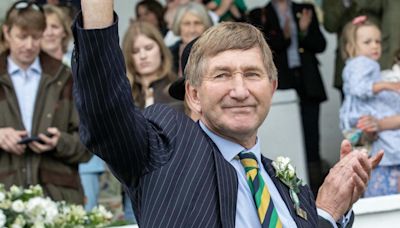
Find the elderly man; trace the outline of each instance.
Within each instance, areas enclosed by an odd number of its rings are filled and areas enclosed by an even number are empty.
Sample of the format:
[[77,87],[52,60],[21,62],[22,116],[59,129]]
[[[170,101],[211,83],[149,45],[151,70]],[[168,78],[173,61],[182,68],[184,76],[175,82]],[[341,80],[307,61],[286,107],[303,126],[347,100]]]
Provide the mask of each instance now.
[[200,122],[194,122],[184,115],[165,105],[154,105],[141,112],[134,106],[125,72],[124,62],[118,43],[117,18],[113,13],[113,0],[88,0],[82,1],[83,17],[79,17],[73,26],[76,42],[73,69],[75,80],[75,95],[81,119],[81,138],[84,144],[107,162],[117,177],[124,185],[132,200],[140,227],[315,227],[319,226],[335,227],[345,213],[362,193],[368,180],[371,168],[378,162],[382,155],[369,159],[360,151],[352,151],[348,143],[342,143],[343,159],[334,168],[321,188],[317,199],[318,213],[312,194],[307,186],[298,185],[297,198],[289,195],[290,189],[278,178],[270,160],[261,155],[260,142],[257,138],[257,130],[266,117],[271,104],[271,99],[277,85],[276,72],[269,49],[261,33],[252,25],[237,23],[224,23],[205,32],[194,44],[186,71],[188,78],[186,85],[188,101],[200,116]]

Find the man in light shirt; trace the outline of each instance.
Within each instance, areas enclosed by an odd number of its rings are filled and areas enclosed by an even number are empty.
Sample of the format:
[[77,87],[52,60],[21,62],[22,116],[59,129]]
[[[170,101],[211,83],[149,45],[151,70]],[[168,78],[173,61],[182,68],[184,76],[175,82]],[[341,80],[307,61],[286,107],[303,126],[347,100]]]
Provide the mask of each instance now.
[[40,51],[40,43],[46,24],[45,16],[41,7],[32,2],[24,1],[18,1],[13,4],[7,12],[2,30],[7,50],[0,54],[0,182],[7,188],[13,185],[27,187],[31,185],[39,184],[44,188],[44,193],[54,200],[63,200],[73,203],[83,203],[83,194],[78,172],[78,163],[89,160],[91,155],[79,141],[78,130],[78,117],[72,99],[72,79],[70,69],[57,60]]
[[118,42],[118,18],[113,12],[113,0],[83,0],[82,5],[83,14],[78,16],[73,28],[76,42],[73,65],[77,106],[81,118],[82,142],[105,161],[124,186],[132,201],[140,227],[337,227],[336,223],[346,224],[351,206],[360,196],[365,188],[371,170],[379,161],[383,154],[369,159],[366,154],[360,151],[350,152],[352,148],[348,142],[343,142],[341,148],[342,159],[332,170],[323,184],[315,201],[308,186],[298,186],[297,198],[276,174],[270,160],[261,155],[257,130],[266,117],[277,85],[276,70],[272,60],[272,54],[260,31],[251,25],[240,23],[222,23],[206,31],[194,44],[185,72],[187,97],[191,107],[200,115],[200,122],[194,122],[182,113],[178,113],[166,105],[154,105],[141,112],[134,105],[126,75],[123,57]]

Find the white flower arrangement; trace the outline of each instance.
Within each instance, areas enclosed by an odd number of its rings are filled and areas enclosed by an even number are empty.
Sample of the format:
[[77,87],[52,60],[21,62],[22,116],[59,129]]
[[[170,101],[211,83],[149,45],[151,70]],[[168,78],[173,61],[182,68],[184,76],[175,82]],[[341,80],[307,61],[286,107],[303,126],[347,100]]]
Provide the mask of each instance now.
[[304,185],[302,180],[296,176],[296,172],[294,167],[290,164],[290,158],[281,156],[279,156],[276,160],[272,162],[272,165],[275,169],[276,173],[276,177],[280,179],[283,183],[289,187],[289,194],[291,198],[295,208],[297,214],[307,220],[307,213],[303,210],[302,210],[300,206],[300,202],[297,194],[301,191],[300,190],[299,187],[303,185]]
[[113,215],[102,206],[95,207],[92,211],[86,212],[82,206],[69,204],[63,201],[57,202],[52,201],[49,197],[44,197],[42,188],[38,185],[29,187],[27,190],[13,185],[7,192],[4,185],[0,183],[0,227],[19,228],[33,227],[36,228],[55,228],[90,227],[94,228],[99,227],[106,227],[110,225]]

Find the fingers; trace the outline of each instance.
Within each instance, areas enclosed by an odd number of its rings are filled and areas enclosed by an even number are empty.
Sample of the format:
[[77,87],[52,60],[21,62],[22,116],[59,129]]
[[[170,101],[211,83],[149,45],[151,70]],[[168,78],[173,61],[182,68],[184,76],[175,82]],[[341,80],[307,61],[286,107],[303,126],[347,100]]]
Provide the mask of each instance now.
[[340,159],[344,158],[347,155],[352,151],[352,146],[350,142],[348,142],[350,141],[346,139],[342,141],[340,151]]
[[303,9],[302,12],[301,19],[305,20],[305,22],[307,22],[308,25],[311,21],[312,17],[312,10],[310,9]]
[[17,132],[15,133],[21,137],[26,137],[28,134],[29,133],[25,130],[18,130],[14,131]]
[[42,144],[38,142],[35,141],[28,144],[28,145],[32,150],[33,151],[36,153],[40,154],[47,151],[51,150],[51,146],[47,144]]
[[302,11],[302,16],[308,16],[306,17],[310,16],[311,12],[311,10],[309,9],[304,8]]
[[54,139],[53,141],[52,137],[50,137],[42,133],[41,133],[37,136],[44,142],[41,144],[45,144],[54,146]]
[[51,137],[50,137],[45,134],[41,133],[37,136],[42,140],[43,143],[35,142],[30,143],[29,146],[33,151],[37,153],[41,153],[46,152],[52,150],[57,146],[58,142],[59,139],[61,135],[60,131],[57,128],[51,127],[46,130],[51,134]]
[[47,131],[54,136],[51,137],[58,136],[59,137],[61,133],[60,132],[57,128],[53,127],[49,127],[51,128],[47,128]]
[[373,167],[375,165],[382,159],[383,152],[381,152],[377,155],[372,158],[368,158],[367,153],[366,155],[365,150],[356,150],[352,152],[355,156],[356,155],[354,160],[350,163],[348,163],[352,165],[353,173],[352,179],[354,188],[353,191],[352,198],[350,206],[358,200],[362,195],[367,187],[369,179],[370,179],[370,174]]
[[379,164],[382,159],[384,155],[384,151],[382,150],[380,150],[376,155],[370,158],[369,157],[369,161],[371,165],[372,169],[373,169]]
[[52,146],[52,149],[56,147],[58,143],[60,136],[61,138],[61,133],[58,129],[54,127],[51,127],[46,130],[53,136],[49,137],[45,137],[51,140],[47,142],[50,143],[48,144]]
[[25,150],[26,146],[24,145],[19,145],[18,143],[22,138],[23,137],[27,135],[27,131],[19,131],[12,128],[1,128],[0,131],[0,148],[1,148],[6,151],[12,153],[19,155],[23,154]]
[[39,144],[41,143],[36,142],[32,142],[28,144],[29,148],[31,148],[32,151],[39,154],[42,153],[43,149],[43,145]]
[[354,187],[353,188],[353,192],[348,210],[352,207],[352,206],[362,195],[367,187],[368,182],[365,182],[360,178],[356,175],[355,174],[352,178],[353,183]]
[[354,173],[352,179],[354,187],[351,204],[349,207],[350,208],[352,204],[356,202],[362,195],[367,187],[372,167],[367,157],[367,156],[364,150],[355,152],[359,153],[358,159],[359,163],[354,163],[353,168]]
[[321,187],[317,197],[317,203],[319,208],[323,209],[329,213],[335,218],[338,218],[351,208],[351,207],[362,195],[367,187],[371,171],[380,161],[383,155],[383,151],[381,151],[376,155],[370,158],[369,159],[365,150],[356,150],[352,151],[352,146],[348,140],[343,140],[341,145],[340,154],[341,159],[330,171]]
[[21,138],[8,138],[2,143],[2,147],[5,151],[13,153],[17,155],[21,155],[24,153],[26,146],[24,145],[19,145],[17,142],[21,140]]
[[354,173],[352,169],[347,164],[350,160],[347,155],[343,160],[340,160],[330,171],[324,182],[319,190],[316,203],[317,203],[318,208],[322,209],[329,213],[335,220],[339,219],[348,209],[351,204],[355,185],[353,179]]
[[357,161],[352,164],[352,169],[355,175],[356,176],[361,179],[362,182],[366,184],[369,181],[370,173],[372,169],[372,167],[369,161],[368,162],[368,157],[366,153],[366,151],[362,150],[360,151],[355,151],[352,153],[359,153],[359,155],[357,157]]
[[290,21],[291,21],[288,15],[286,15],[286,17],[283,31],[284,33],[285,38],[290,38],[291,34]]
[[378,131],[378,123],[377,119],[371,116],[363,116],[361,117],[360,117],[357,123],[357,126],[355,126],[363,131],[368,132],[374,132]]

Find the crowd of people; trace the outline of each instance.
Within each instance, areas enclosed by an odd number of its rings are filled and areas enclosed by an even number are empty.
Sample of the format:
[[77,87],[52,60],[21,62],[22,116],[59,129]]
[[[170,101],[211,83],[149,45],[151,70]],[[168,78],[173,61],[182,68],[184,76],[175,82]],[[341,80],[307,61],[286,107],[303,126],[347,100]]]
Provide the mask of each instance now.
[[[258,209],[261,200],[256,199],[256,212],[251,192],[265,182],[273,203],[266,207],[268,221],[275,212],[275,225],[306,227],[327,224],[351,225],[351,206],[358,198],[400,193],[400,36],[387,34],[390,18],[384,13],[396,7],[396,1],[366,3],[362,0],[326,0],[322,2],[325,29],[338,35],[338,48],[336,54],[335,85],[342,97],[342,104],[338,114],[345,142],[341,145],[341,160],[327,173],[323,172],[320,150],[320,104],[328,99],[316,55],[324,51],[327,44],[313,5],[285,0],[271,0],[265,6],[248,11],[245,0],[168,0],[165,6],[155,0],[142,0],[137,3],[120,48],[116,25],[118,18],[113,16],[111,0],[82,1],[82,11],[74,23],[71,15],[80,5],[47,4],[33,1],[17,1],[7,10],[1,32],[0,53],[0,182],[6,186],[40,184],[52,199],[85,205],[85,210],[91,210],[98,202],[100,176],[105,170],[105,161],[123,186],[122,196],[126,220],[146,226],[166,227],[200,225],[204,227],[215,226],[257,227],[265,222]],[[268,167],[271,161],[260,155],[257,129],[267,115],[273,93],[277,89],[294,89],[298,97],[311,192],[304,186],[299,194],[302,208],[284,207],[292,198],[281,191],[286,187],[275,180]],[[249,182],[240,160],[253,159],[254,153],[261,172]],[[347,166],[359,167],[352,174],[342,167],[347,158]],[[335,193],[343,199],[342,206],[329,197]],[[354,176],[345,183],[339,181],[337,176]],[[257,186],[246,184],[256,180]],[[73,52],[72,38],[76,44]],[[217,194],[226,194],[230,199]],[[353,149],[360,153],[349,153]],[[381,158],[379,165],[371,171]]]

